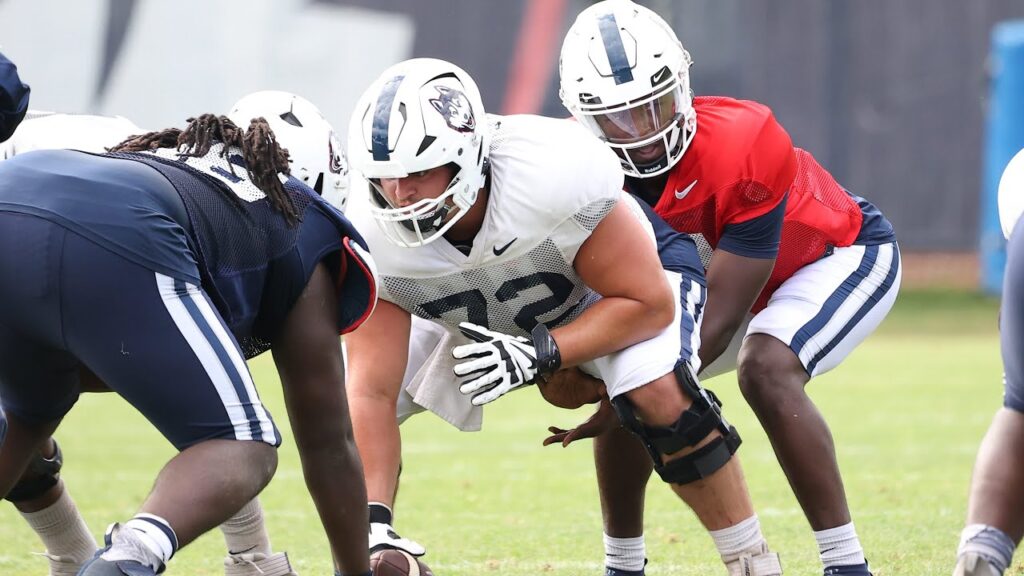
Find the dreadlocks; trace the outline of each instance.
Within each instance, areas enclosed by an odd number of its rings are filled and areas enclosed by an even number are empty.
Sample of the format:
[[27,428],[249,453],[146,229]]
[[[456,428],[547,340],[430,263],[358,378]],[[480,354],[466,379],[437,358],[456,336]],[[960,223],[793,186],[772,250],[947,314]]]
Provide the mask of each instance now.
[[[210,114],[204,114],[188,120],[188,124],[184,130],[173,128],[132,137],[109,149],[110,152],[132,152],[149,151],[161,148],[174,148],[184,155],[198,157],[206,155],[214,143],[223,143],[225,148],[219,153],[222,157],[227,155],[229,146],[241,148],[250,180],[266,195],[276,209],[283,214],[288,224],[295,224],[299,219],[294,203],[279,179],[278,174],[290,174],[287,150],[280,147],[272,130],[263,118],[252,119],[247,132],[237,126],[227,117]],[[232,195],[233,202],[239,200]]]

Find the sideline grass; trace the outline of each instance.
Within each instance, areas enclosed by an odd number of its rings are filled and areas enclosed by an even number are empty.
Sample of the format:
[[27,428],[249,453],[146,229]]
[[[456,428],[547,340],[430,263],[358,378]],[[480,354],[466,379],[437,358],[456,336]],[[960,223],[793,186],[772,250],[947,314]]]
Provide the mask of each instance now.
[[[838,369],[813,382],[810,391],[832,428],[854,517],[876,576],[929,576],[950,573],[964,514],[968,483],[978,443],[1002,397],[994,300],[952,292],[903,294],[887,322]],[[540,446],[548,424],[568,425],[586,416],[547,407],[536,394],[527,391],[507,397],[488,410],[484,433],[462,434],[430,415],[415,416],[403,429],[405,463],[396,522],[401,532],[428,546],[427,560],[439,576],[566,574],[597,576],[602,570],[601,526],[588,442],[565,449]],[[97,538],[108,522],[129,518],[145,496],[158,469],[174,452],[155,431],[120,399],[109,395],[85,395],[57,433],[66,457],[64,477]],[[763,433],[737,391],[733,375],[708,382],[724,400],[726,413],[746,439],[740,453],[767,538],[781,554],[787,574],[820,574],[814,540]],[[263,496],[274,546],[288,551],[302,576],[331,575],[327,545],[303,483],[273,367],[268,357],[251,364],[261,391],[285,435],[278,474]],[[650,576],[723,574],[710,540],[693,516],[659,481],[648,488],[647,531]],[[10,504],[0,505],[0,575],[45,575],[46,560],[30,554],[42,548]],[[169,575],[222,575],[223,541],[215,531],[181,552],[170,565]],[[1019,559],[1009,573],[1023,570]]]

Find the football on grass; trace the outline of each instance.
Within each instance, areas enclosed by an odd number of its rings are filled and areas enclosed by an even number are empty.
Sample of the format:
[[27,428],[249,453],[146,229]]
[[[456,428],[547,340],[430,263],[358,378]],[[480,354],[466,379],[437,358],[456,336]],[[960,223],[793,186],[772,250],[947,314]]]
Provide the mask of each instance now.
[[374,576],[433,576],[433,573],[427,565],[405,551],[393,549],[386,549],[373,553],[370,557],[370,566]]

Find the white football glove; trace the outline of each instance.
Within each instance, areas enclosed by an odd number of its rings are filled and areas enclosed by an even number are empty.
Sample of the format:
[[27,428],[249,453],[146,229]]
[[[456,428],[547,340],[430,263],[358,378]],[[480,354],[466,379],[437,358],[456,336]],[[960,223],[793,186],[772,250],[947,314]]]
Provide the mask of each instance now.
[[452,352],[454,359],[469,359],[454,366],[454,372],[457,377],[478,376],[460,386],[460,393],[472,396],[472,404],[479,406],[493,401],[512,390],[534,382],[538,371],[537,354],[531,341],[525,338],[512,336],[494,331],[468,322],[464,322],[459,325],[461,333],[475,342],[455,347]]
[[415,541],[402,537],[396,533],[394,529],[390,524],[382,523],[370,523],[369,544],[371,554],[384,549],[397,549],[402,550],[414,556],[421,556],[425,554],[425,548]]

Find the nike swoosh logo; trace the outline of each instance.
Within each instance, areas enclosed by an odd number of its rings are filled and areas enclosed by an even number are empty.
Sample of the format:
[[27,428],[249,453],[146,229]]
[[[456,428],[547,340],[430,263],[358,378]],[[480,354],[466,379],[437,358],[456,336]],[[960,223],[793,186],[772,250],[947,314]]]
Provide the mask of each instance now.
[[667,71],[666,69],[662,69],[652,77],[652,85],[655,85],[661,81],[664,75]]
[[689,184],[686,188],[680,191],[680,190],[675,191],[675,196],[677,199],[681,199],[685,198],[695,185],[697,184],[698,180],[695,180]]
[[495,256],[499,256],[503,254],[518,238],[518,236],[510,241],[502,247],[494,246],[493,251]]

